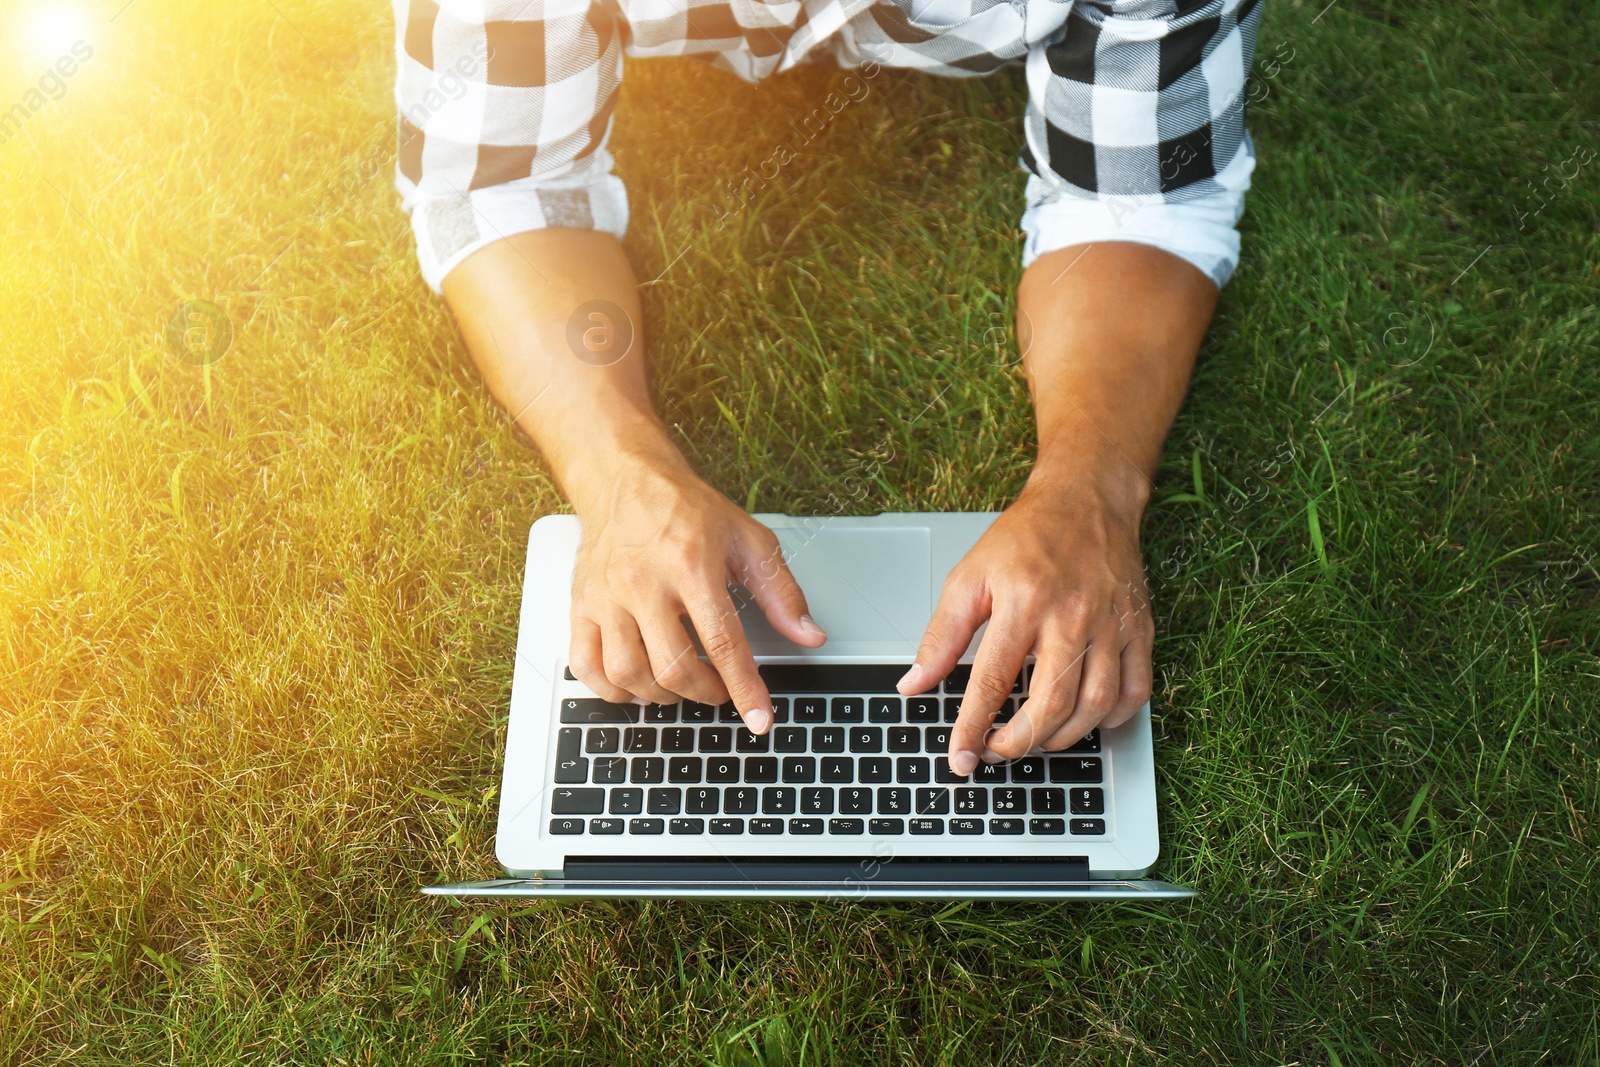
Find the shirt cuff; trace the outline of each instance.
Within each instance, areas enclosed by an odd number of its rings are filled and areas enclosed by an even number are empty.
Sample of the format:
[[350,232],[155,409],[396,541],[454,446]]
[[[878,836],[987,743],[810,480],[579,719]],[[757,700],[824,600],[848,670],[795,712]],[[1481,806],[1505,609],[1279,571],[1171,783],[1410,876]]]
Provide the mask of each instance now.
[[1067,246],[1108,241],[1129,241],[1155,246],[1186,260],[1208,276],[1220,290],[1232,276],[1238,264],[1241,241],[1236,226],[1243,213],[1244,195],[1255,160],[1251,157],[1234,168],[1235,185],[1182,202],[1167,203],[1158,195],[1088,199],[1064,193],[1030,173],[1025,190],[1027,206],[1019,224],[1026,236],[1021,262],[1025,270],[1039,255]]
[[463,193],[426,194],[396,169],[396,185],[402,196],[402,207],[409,213],[422,277],[432,292],[442,295],[442,280],[456,266],[480,248],[514,234],[546,228],[573,228],[610,232],[620,239],[625,235],[629,206],[623,181],[613,174],[575,176],[565,179],[523,178]]

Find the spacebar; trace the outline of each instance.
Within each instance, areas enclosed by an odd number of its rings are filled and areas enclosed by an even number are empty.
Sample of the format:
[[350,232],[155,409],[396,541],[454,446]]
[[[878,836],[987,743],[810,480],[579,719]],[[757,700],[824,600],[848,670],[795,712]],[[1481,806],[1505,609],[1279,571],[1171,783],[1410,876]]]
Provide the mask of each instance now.
[[906,672],[908,664],[775,664],[759,664],[758,670],[771,693],[817,692],[855,694],[878,693],[896,693],[895,684]]

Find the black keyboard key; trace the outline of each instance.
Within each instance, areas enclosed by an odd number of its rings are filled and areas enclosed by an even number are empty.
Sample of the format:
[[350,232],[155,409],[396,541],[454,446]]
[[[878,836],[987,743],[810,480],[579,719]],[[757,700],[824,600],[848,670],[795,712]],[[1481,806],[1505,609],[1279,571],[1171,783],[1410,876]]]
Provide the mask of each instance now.
[[1010,768],[1010,781],[1019,784],[1032,784],[1044,782],[1045,765],[1042,757],[1031,756],[1018,759],[1012,762]]
[[868,705],[868,721],[874,723],[897,723],[901,721],[902,711],[902,702],[900,697],[876,697],[869,700]]
[[741,818],[731,818],[724,817],[710,819],[710,832],[715,835],[743,834],[746,822]]
[[794,701],[794,708],[793,721],[798,724],[821,724],[827,722],[827,702],[825,697],[796,697]]
[[838,800],[840,813],[848,815],[872,813],[872,789],[857,787],[850,787],[839,790]]
[[791,818],[788,822],[788,832],[792,835],[820,835],[823,831],[823,820],[819,818]]
[[681,790],[674,787],[660,787],[647,790],[646,811],[650,814],[671,815],[679,813],[681,809]]
[[858,762],[858,771],[859,781],[866,783],[887,783],[893,781],[892,774],[892,763],[890,757],[863,757]]
[[658,835],[662,833],[664,828],[664,821],[659,818],[634,818],[629,820],[628,828],[631,835]]
[[972,782],[977,783],[994,785],[1003,784],[1007,781],[1006,770],[1006,765],[1002,763],[988,764],[980,760],[972,776]]
[[950,821],[950,833],[961,835],[980,835],[984,833],[984,821],[979,818],[955,818]]
[[883,731],[881,727],[869,726],[858,726],[851,728],[848,732],[850,751],[854,753],[877,753],[883,751]]
[[737,757],[725,756],[716,756],[706,759],[706,782],[718,784],[735,783],[739,781],[739,773],[740,761]]
[[691,727],[669,727],[662,730],[661,737],[661,752],[671,754],[678,754],[691,753],[695,751],[695,730]]
[[637,757],[630,761],[630,781],[635,784],[651,784],[660,783],[664,780],[665,762],[664,758],[656,756]]
[[697,756],[675,756],[668,759],[668,781],[675,783],[700,783],[702,774],[702,758]]
[[734,704],[729,701],[716,706],[717,722],[727,724],[739,724],[743,721]]
[[793,787],[781,786],[770,786],[762,789],[761,809],[764,814],[779,814],[786,815],[795,813],[796,799],[796,791]]
[[1017,787],[1001,787],[993,790],[992,797],[993,812],[998,815],[1026,814],[1028,810],[1026,789]]
[[965,692],[971,676],[972,664],[957,664],[944,679],[943,686],[944,692],[961,694]]
[[929,753],[944,754],[948,752],[951,733],[950,726],[930,726],[925,729],[925,740],[924,751]]
[[950,805],[950,791],[944,788],[936,787],[925,787],[915,790],[915,813],[919,815],[945,815],[949,813]]
[[1062,835],[1065,831],[1065,824],[1062,818],[1030,818],[1029,823],[1029,833],[1035,835]]
[[1103,789],[1090,787],[1078,787],[1069,791],[1070,812],[1075,815],[1100,815],[1105,813]]
[[773,750],[778,753],[802,753],[806,751],[807,731],[805,727],[789,726],[776,728],[772,733],[773,739]]
[[864,820],[857,818],[830,818],[828,822],[828,834],[847,835],[861,835],[864,831]]
[[895,781],[910,784],[930,782],[930,763],[927,757],[898,757],[895,762]]
[[983,815],[988,813],[988,789],[973,787],[963,787],[955,790],[955,810],[958,814],[971,815]]
[[824,787],[811,787],[800,790],[800,810],[809,815],[831,815],[834,810],[834,790]]
[[940,756],[933,760],[933,778],[934,782],[949,784],[960,783],[968,781],[967,777],[955,775],[951,769],[948,757]]
[[854,782],[854,760],[847,757],[837,756],[832,756],[821,759],[821,781],[832,784],[848,784]]
[[831,722],[838,724],[852,724],[864,722],[865,714],[865,701],[863,697],[849,696],[831,698]]
[[671,818],[668,831],[672,834],[702,834],[704,830],[704,819],[691,817]]
[[1012,693],[1022,693],[1024,689],[1024,682],[1028,667],[1026,663],[1019,673],[1013,684]]
[[945,821],[941,818],[916,817],[909,820],[910,833],[914,835],[936,835],[944,833]]
[[948,724],[953,724],[957,722],[959,718],[959,714],[962,698],[956,697],[952,697],[944,699],[943,721]]
[[890,753],[916,753],[921,751],[922,732],[919,728],[911,726],[898,726],[889,728],[887,736],[887,748]]
[[816,782],[816,758],[811,756],[786,756],[781,758],[781,769],[782,781],[786,783],[807,784]]
[[589,833],[597,835],[621,835],[624,830],[624,820],[617,818],[594,818],[589,821]]
[[1005,699],[997,710],[994,722],[997,724],[1003,724],[1009,722],[1014,716],[1018,708],[1017,702],[1012,699]]
[[1036,787],[1031,790],[1031,802],[1033,815],[1061,815],[1066,813],[1067,807],[1065,791],[1058,787]]
[[784,820],[780,818],[752,818],[749,824],[751,834],[782,834],[784,830]]
[[713,787],[702,786],[685,790],[685,812],[690,815],[716,815],[719,809],[720,791]]
[[570,666],[563,667],[563,676],[566,681],[577,681],[576,677],[572,672]]
[[553,818],[550,824],[550,833],[557,835],[573,835],[585,833],[585,820],[581,818]]
[[1076,835],[1103,836],[1106,831],[1105,819],[1099,818],[1074,818],[1069,820],[1071,834]]
[[558,788],[553,791],[551,802],[551,813],[555,815],[574,815],[599,814],[603,811],[605,790],[598,788]]
[[1084,738],[1065,749],[1066,753],[1099,753],[1101,749],[1100,732],[1097,727]]
[[989,823],[989,833],[995,835],[1021,835],[1024,831],[1024,820],[1020,818],[990,818]]
[[741,753],[765,753],[769,751],[771,744],[771,734],[756,735],[746,728],[741,726],[735,731],[735,751]]
[[1097,757],[1082,757],[1060,756],[1049,758],[1049,780],[1053,783],[1098,783],[1102,781],[1103,771],[1101,758]]
[[643,809],[643,802],[644,790],[630,787],[614,789],[610,791],[608,812],[614,815],[628,815],[640,813]]
[[752,814],[756,811],[758,796],[758,790],[749,786],[725,787],[723,797],[723,809],[725,814],[734,815],[741,815]]
[[940,721],[940,699],[936,697],[913,697],[907,699],[906,710],[906,721],[912,723],[935,723]]
[[812,730],[811,745],[811,751],[815,753],[840,753],[844,751],[845,731],[842,727],[825,727]]
[[775,697],[772,701],[773,720],[775,724],[789,723],[789,698]]
[[874,835],[896,835],[904,833],[904,820],[900,818],[874,818],[869,820],[869,832]]
[[596,757],[592,762],[592,780],[594,784],[620,784],[626,780],[626,758],[618,756]]
[[748,757],[744,763],[744,780],[748,783],[772,783],[777,781],[778,761],[776,757],[766,756]]
[[561,702],[560,719],[561,723],[587,723],[614,724],[635,723],[639,721],[640,707],[635,704],[614,704],[603,700],[591,698],[569,698]]
[[678,718],[678,708],[676,704],[651,704],[645,707],[642,720],[647,723],[656,724],[675,723]]
[[731,752],[733,733],[729,727],[716,727],[708,726],[699,728],[698,752],[707,753],[726,753]]
[[615,753],[619,751],[620,745],[620,731],[614,727],[601,727],[588,730],[585,746],[587,752],[591,754]]
[[639,726],[626,729],[623,738],[623,751],[632,754],[647,754],[656,752],[658,732],[658,727]]
[[589,760],[583,756],[559,761],[554,774],[554,782],[560,784],[581,784],[587,781],[588,775]]
[[684,701],[681,710],[681,721],[685,723],[709,723],[715,720],[715,706],[692,701]]
[[907,815],[911,813],[911,789],[903,787],[886,786],[878,788],[877,795],[877,810],[879,814],[888,815]]
[[770,692],[791,693],[828,693],[895,694],[896,684],[908,669],[907,665],[855,664],[761,664],[758,669]]

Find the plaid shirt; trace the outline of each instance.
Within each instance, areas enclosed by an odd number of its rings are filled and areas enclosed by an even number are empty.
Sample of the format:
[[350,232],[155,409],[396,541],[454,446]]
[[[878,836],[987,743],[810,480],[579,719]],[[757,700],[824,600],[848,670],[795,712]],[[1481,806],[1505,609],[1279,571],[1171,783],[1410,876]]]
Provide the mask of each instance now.
[[872,75],[878,65],[913,68],[949,76],[979,76],[1008,64],[1022,64],[1029,91],[1019,163],[1028,173],[1022,218],[1024,266],[1050,249],[1103,240],[1132,240],[1159,246],[1192,262],[1222,287],[1237,266],[1237,224],[1256,156],[1244,121],[1245,87],[1262,10],[1255,0],[685,0],[395,0],[399,150],[396,183],[412,220],[423,276],[435,293],[447,272],[478,248],[510,234],[545,227],[591,228],[624,235],[628,215],[627,196],[606,146],[626,56],[695,56],[753,81],[803,62],[825,60]]

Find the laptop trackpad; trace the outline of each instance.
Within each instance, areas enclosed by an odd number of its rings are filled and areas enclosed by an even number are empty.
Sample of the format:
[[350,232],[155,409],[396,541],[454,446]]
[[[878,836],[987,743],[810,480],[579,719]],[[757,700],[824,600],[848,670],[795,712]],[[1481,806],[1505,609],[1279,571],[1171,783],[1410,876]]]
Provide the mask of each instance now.
[[[821,653],[846,653],[845,644],[867,643],[859,652],[888,653],[893,646],[904,646],[904,654],[913,654],[931,615],[930,532],[926,527],[876,528],[808,528],[801,526],[775,529],[790,569],[806,596],[812,615],[830,636]],[[811,651],[787,641],[770,628],[758,606],[749,603],[740,614],[755,654],[791,654]]]

